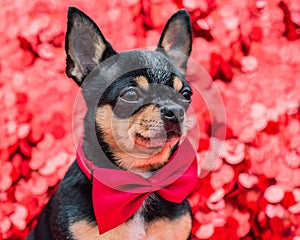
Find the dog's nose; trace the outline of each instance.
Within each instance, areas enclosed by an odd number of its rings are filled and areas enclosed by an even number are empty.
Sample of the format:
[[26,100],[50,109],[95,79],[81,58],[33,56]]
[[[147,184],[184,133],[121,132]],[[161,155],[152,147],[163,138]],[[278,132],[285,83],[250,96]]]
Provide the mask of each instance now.
[[166,106],[161,109],[161,115],[163,119],[168,121],[175,122],[180,122],[180,123],[184,120],[185,112],[184,114],[184,109],[178,106]]

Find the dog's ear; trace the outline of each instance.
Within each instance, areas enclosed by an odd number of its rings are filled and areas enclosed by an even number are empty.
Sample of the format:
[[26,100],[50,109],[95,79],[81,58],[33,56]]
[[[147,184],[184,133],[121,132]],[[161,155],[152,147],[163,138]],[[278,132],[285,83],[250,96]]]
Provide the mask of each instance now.
[[66,70],[67,76],[73,78],[79,87],[85,78],[100,62],[116,53],[111,46],[107,41],[97,26],[91,18],[78,9],[73,7],[69,7],[68,12],[68,17],[67,30],[65,42],[65,48],[67,56],[67,63]]
[[[162,52],[166,54],[177,66],[182,73],[185,75],[187,62],[191,52],[192,46],[192,29],[189,15],[186,10],[179,10],[170,18],[165,26],[159,41],[157,50]],[[178,54],[179,51],[182,54]]]

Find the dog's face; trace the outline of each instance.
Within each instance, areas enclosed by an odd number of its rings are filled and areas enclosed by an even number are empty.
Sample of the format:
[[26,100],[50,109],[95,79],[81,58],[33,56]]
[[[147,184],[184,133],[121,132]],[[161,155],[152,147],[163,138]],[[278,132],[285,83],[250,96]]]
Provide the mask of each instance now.
[[103,82],[110,82],[103,90],[102,95],[98,96],[98,103],[96,107],[88,107],[88,113],[85,119],[85,129],[95,125],[95,129],[98,141],[111,160],[120,167],[131,171],[144,172],[159,168],[168,160],[175,149],[179,141],[187,133],[188,123],[186,112],[191,101],[192,90],[185,78],[186,64],[191,51],[191,28],[188,14],[184,11],[179,11],[171,17],[164,29],[156,51],[144,51],[140,50],[117,53],[106,40],[94,22],[78,9],[69,8],[68,27],[66,39],[67,65],[67,75],[75,80],[77,84],[83,86],[83,82],[89,80],[89,88],[83,90],[86,100],[94,94],[93,90],[104,86]]

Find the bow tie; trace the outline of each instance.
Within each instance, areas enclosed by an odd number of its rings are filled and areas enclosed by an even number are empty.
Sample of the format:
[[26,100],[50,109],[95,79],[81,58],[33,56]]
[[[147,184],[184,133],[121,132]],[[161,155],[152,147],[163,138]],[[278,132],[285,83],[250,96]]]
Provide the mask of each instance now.
[[150,194],[155,192],[168,201],[176,203],[181,203],[189,194],[193,189],[198,177],[197,174],[197,161],[195,152],[190,142],[186,139],[180,145],[166,165],[156,172],[149,178],[145,178],[135,173],[119,169],[101,168],[95,165],[89,160],[85,156],[84,152],[82,148],[83,139],[82,138],[77,149],[77,162],[82,171],[92,181],[92,198],[94,211],[100,235],[120,225],[129,219],[141,206],[143,202]]

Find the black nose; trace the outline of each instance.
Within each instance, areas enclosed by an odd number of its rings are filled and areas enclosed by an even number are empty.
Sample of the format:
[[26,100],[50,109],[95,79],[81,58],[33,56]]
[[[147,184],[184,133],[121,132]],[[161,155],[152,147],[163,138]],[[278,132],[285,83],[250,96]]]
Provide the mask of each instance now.
[[163,119],[168,121],[175,122],[180,122],[180,123],[184,120],[185,112],[184,114],[184,109],[178,106],[166,106],[161,109],[161,115]]

